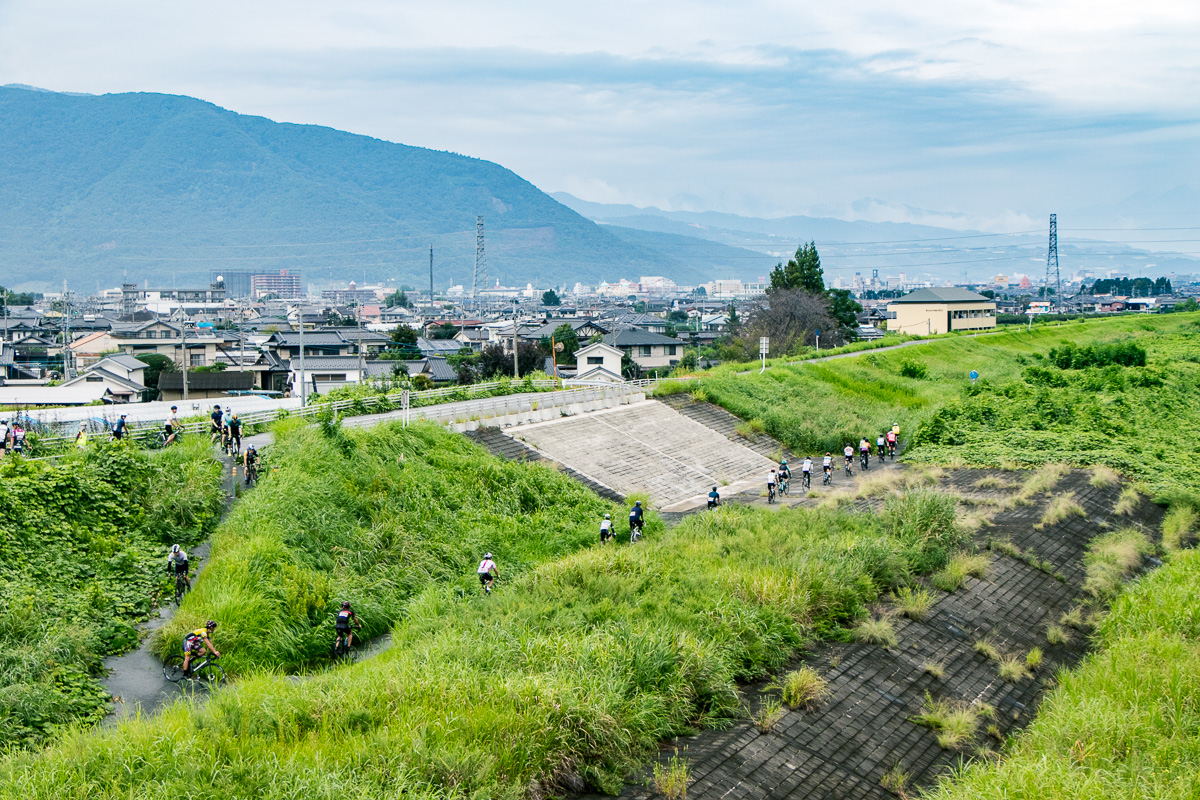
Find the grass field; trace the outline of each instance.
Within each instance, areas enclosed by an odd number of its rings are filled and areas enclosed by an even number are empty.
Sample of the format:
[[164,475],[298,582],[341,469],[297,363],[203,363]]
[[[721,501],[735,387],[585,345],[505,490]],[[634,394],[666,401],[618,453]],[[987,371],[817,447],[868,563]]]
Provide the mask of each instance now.
[[10,759],[0,766],[0,798],[61,798],[149,796],[230,797],[525,797],[589,785],[611,791],[669,735],[739,715],[736,683],[780,668],[801,644],[866,614],[866,604],[916,573],[938,569],[965,536],[953,523],[955,501],[942,495],[919,493],[897,500],[879,515],[731,508],[689,519],[634,546],[591,546],[527,569],[488,598],[460,593],[453,581],[428,586],[407,605],[391,650],[365,663],[316,675],[298,684],[271,675],[250,676],[200,708],[181,701],[156,717],[125,722],[111,730],[70,736],[46,753]]
[[485,551],[494,553],[504,579],[598,539],[598,521],[612,506],[550,467],[513,464],[492,457],[465,439],[427,422],[404,428],[397,423],[365,429],[344,429],[331,425],[309,427],[291,419],[278,425],[270,456],[271,470],[254,490],[243,497],[215,534],[212,561],[172,622],[155,638],[156,651],[163,654],[177,650],[184,632],[214,618],[220,625],[218,639],[226,670],[235,673],[252,668],[295,670],[326,661],[333,637],[332,616],[343,599],[352,602],[368,637],[385,632],[402,616],[407,600],[430,583],[450,584],[463,595],[480,592],[474,572]]
[[99,443],[83,452],[74,451],[57,463],[7,458],[0,465],[0,748],[32,746],[48,741],[61,726],[80,721],[93,721],[107,713],[110,700],[98,680],[101,657],[129,649],[138,642],[135,625],[172,591],[163,567],[170,543],[190,544],[212,525],[221,505],[220,466],[198,441],[151,453],[127,445]]

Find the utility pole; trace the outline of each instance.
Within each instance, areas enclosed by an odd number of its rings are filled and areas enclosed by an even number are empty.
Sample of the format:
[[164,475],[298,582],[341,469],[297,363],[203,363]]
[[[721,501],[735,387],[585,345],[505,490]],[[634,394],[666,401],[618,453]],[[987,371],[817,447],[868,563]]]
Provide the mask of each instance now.
[[362,333],[362,326],[361,303],[355,306],[356,312],[357,334],[358,365],[359,383],[363,383],[365,379],[365,370],[363,349],[361,333]]
[[239,316],[238,321],[239,342],[240,346],[239,363],[239,372],[245,372],[245,364],[244,360],[245,350],[244,346],[245,344],[243,327],[244,315],[239,305],[238,312]]
[[300,376],[301,404],[301,408],[306,407],[306,388],[305,355],[303,337],[304,328],[303,309],[303,299],[298,307],[299,345]]
[[519,305],[519,301],[514,298],[513,337],[513,355],[514,379],[519,378],[518,356],[517,345],[517,336]]
[[186,335],[186,323],[187,321],[186,312],[181,304],[180,309],[180,323],[182,354],[182,398],[185,403],[188,399],[188,359]]
[[429,250],[429,276],[430,280],[429,289],[429,294],[430,316],[433,317],[434,299],[433,264],[434,256],[434,249],[431,243]]
[[72,377],[71,362],[71,351],[69,346],[71,342],[70,325],[71,312],[70,305],[70,299],[67,280],[63,281],[63,300],[62,304],[63,312],[63,378],[68,379]]

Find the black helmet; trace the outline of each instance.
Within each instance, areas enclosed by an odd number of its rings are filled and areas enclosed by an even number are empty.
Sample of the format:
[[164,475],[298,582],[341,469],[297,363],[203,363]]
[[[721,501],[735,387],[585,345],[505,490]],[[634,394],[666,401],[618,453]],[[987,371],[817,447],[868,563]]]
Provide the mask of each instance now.
[[208,620],[205,625],[206,629],[211,630],[215,629],[217,626],[217,622],[213,620]]
[[343,601],[341,605],[342,610],[343,609],[350,609],[351,605],[352,604],[348,601]]

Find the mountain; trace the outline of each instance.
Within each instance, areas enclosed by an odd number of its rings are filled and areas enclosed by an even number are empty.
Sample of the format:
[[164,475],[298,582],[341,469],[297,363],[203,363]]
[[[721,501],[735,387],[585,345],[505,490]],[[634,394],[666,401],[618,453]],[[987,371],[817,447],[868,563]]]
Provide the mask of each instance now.
[[235,113],[193,98],[158,94],[69,95],[18,86],[0,89],[0,270],[8,287],[42,290],[58,289],[64,277],[82,292],[127,281],[166,288],[207,283],[212,273],[235,270],[302,270],[306,283],[394,279],[420,286],[428,284],[429,246],[434,245],[435,284],[470,283],[475,259],[476,215],[484,217],[488,275],[507,284],[595,282],[645,274],[665,274],[682,284],[730,274],[729,248],[693,247],[700,257],[685,257],[673,238],[622,233],[586,219],[503,167],[483,160],[394,143],[317,126],[287,124]]
[[[1009,234],[991,234],[902,223],[856,221],[800,216],[765,219],[713,212],[666,211],[654,207],[593,203],[562,192],[551,195],[559,202],[600,223],[664,235],[680,235],[717,242],[730,247],[762,252],[775,261],[790,257],[800,242],[816,241],[828,283],[840,278],[849,284],[856,273],[868,281],[876,269],[881,281],[891,279],[892,286],[921,281],[962,283],[987,281],[996,275],[1028,274],[1034,281],[1045,275],[1049,232],[1037,231]],[[1059,265],[1064,280],[1080,273],[1102,278],[1111,273],[1130,276],[1191,275],[1200,273],[1200,261],[1175,253],[1149,250],[1109,241],[1062,236],[1059,240]],[[1196,208],[1198,193],[1184,185],[1163,196],[1128,198],[1122,209],[1131,219],[1139,209],[1148,215],[1166,208],[1185,209]],[[1141,234],[1130,234],[1135,242]]]

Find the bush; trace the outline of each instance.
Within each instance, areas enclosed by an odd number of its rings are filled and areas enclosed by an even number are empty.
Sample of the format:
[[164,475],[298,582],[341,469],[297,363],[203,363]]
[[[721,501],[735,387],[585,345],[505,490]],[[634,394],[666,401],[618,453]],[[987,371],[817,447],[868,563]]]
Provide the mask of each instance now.
[[906,359],[900,365],[899,373],[902,377],[920,380],[925,380],[928,376],[928,368],[922,363],[916,362]]
[[828,683],[813,669],[809,667],[804,668],[790,672],[783,678],[781,688],[781,695],[783,702],[793,709],[800,708],[810,709],[816,706],[829,694]]

